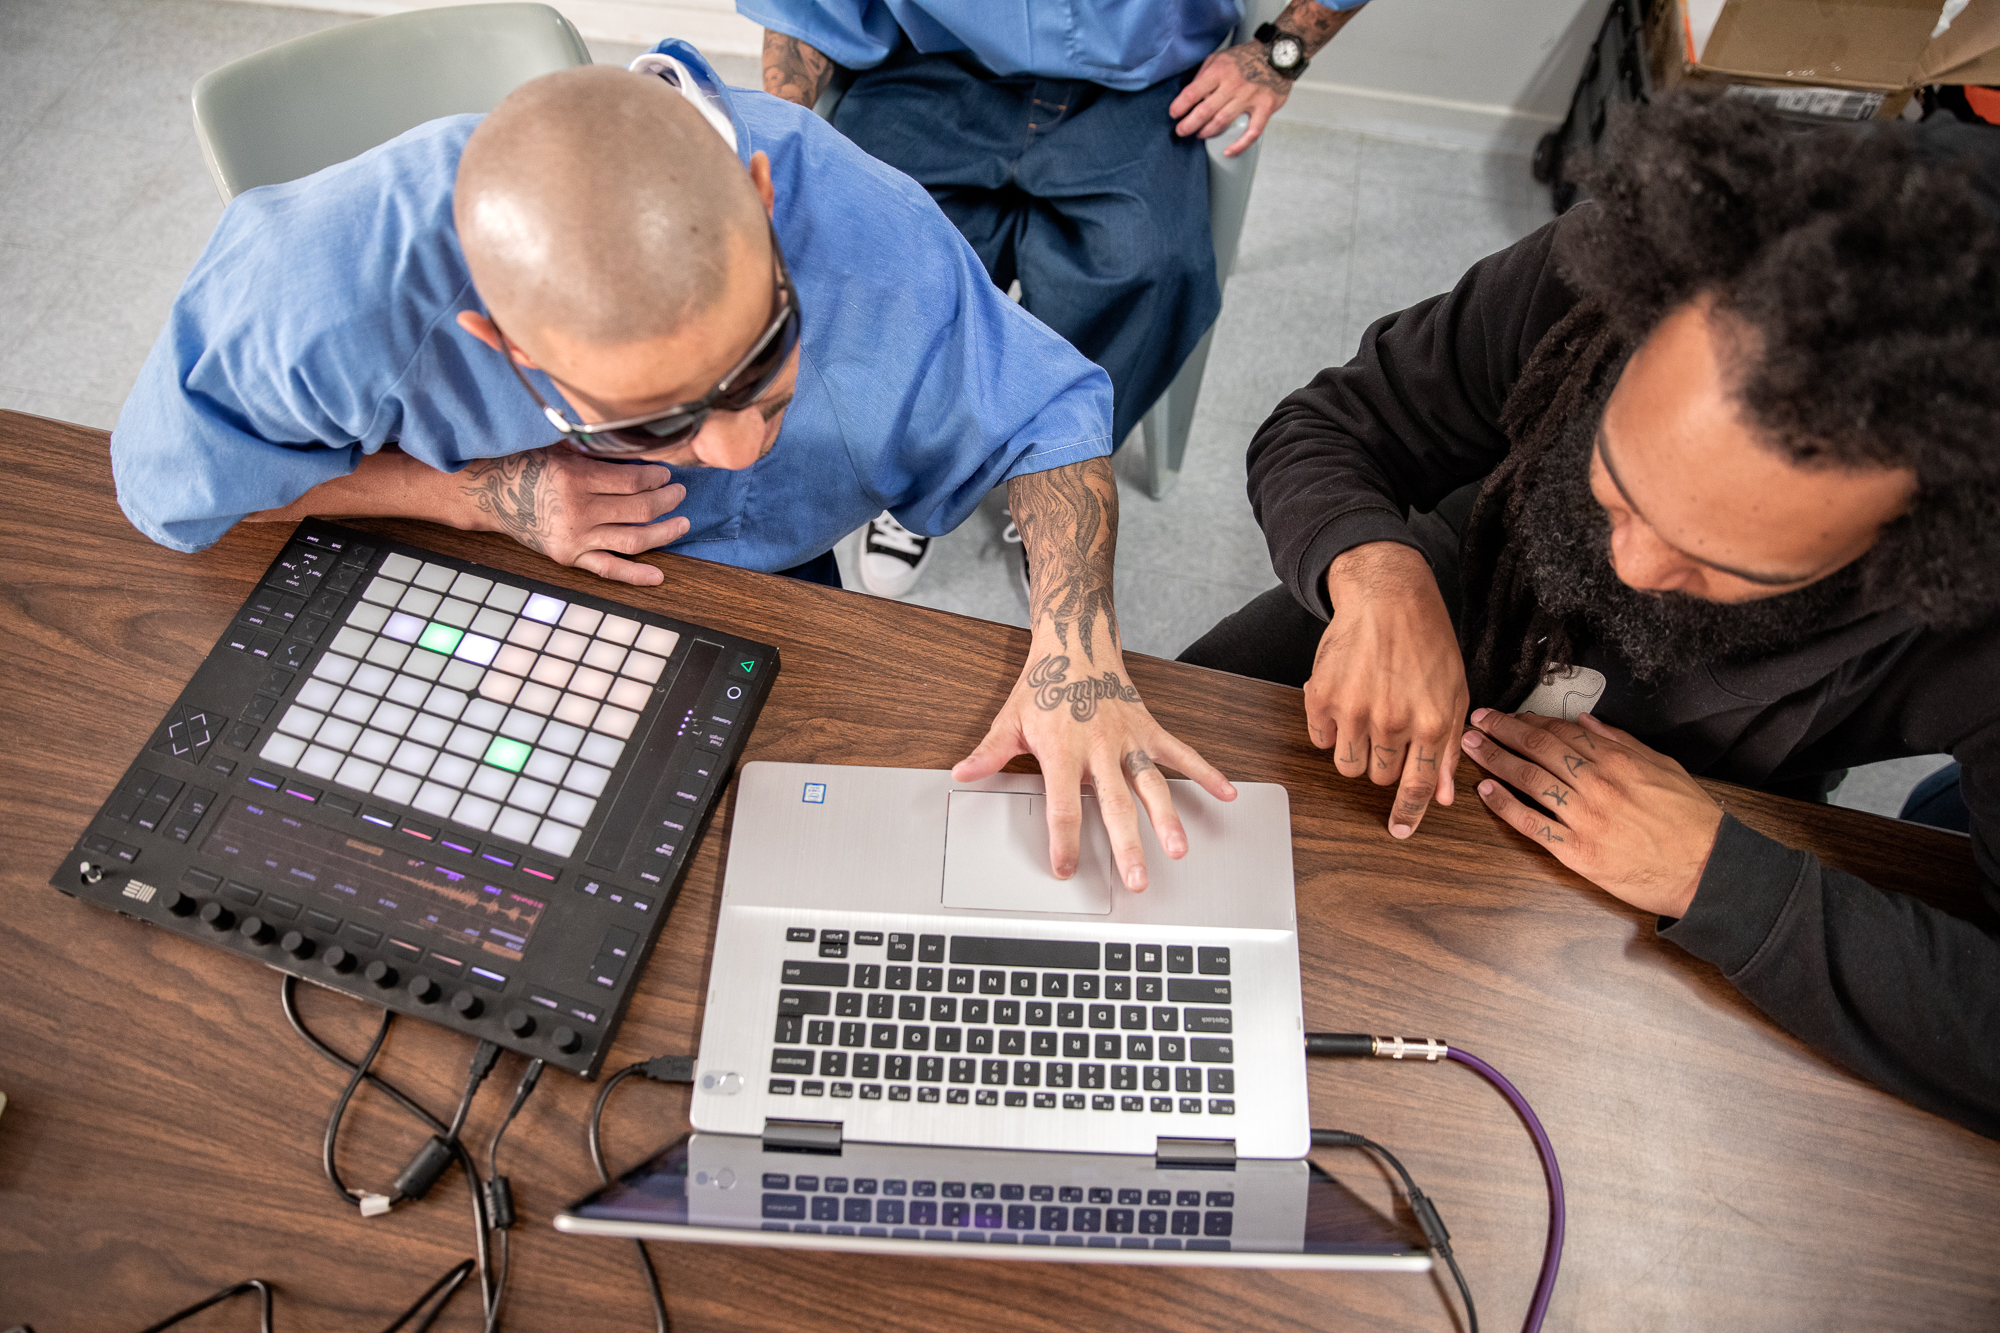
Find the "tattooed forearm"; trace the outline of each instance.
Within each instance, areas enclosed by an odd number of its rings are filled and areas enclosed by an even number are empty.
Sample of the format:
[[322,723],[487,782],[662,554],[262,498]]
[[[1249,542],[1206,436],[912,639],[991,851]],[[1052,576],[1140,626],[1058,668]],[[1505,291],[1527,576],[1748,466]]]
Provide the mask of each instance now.
[[814,106],[831,78],[834,65],[823,53],[791,36],[767,29],[764,36],[762,51],[762,75],[764,91],[807,108]]
[[509,456],[473,462],[460,473],[461,489],[481,511],[494,519],[496,528],[531,549],[546,554],[545,535],[561,510],[553,490],[544,484],[548,460],[544,450],[534,450]]
[[1359,12],[1360,6],[1335,12],[1316,0],[1292,0],[1275,24],[1280,30],[1302,37],[1308,57],[1320,50]]
[[1118,509],[1115,478],[1108,457],[1014,478],[1009,484],[1009,507],[1025,545],[1031,572],[1030,627],[1038,631],[1046,622],[1064,648],[1071,647],[1070,631],[1074,628],[1083,658],[1095,662],[1096,624],[1102,618],[1113,649],[1121,644],[1112,591]]
[[1078,721],[1087,721],[1094,717],[1100,700],[1111,699],[1132,703],[1140,702],[1140,694],[1115,673],[1107,671],[1095,678],[1088,677],[1072,682],[1066,677],[1072,661],[1065,655],[1045,655],[1030,667],[1026,682],[1033,691],[1036,706],[1044,712],[1053,711],[1068,703],[1072,717]]

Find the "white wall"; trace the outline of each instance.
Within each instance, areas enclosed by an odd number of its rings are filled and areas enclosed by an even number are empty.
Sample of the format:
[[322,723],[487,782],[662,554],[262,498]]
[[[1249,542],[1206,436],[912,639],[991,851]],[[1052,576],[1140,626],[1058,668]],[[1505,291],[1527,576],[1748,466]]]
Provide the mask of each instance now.
[[[1312,64],[1283,114],[1317,124],[1458,146],[1528,152],[1538,136],[1561,121],[1608,0],[1374,0]],[[733,0],[551,0],[588,38],[647,44],[665,35],[683,36],[714,54],[756,55],[762,38],[759,28],[735,15]],[[310,7],[373,14],[477,0],[314,0]]]

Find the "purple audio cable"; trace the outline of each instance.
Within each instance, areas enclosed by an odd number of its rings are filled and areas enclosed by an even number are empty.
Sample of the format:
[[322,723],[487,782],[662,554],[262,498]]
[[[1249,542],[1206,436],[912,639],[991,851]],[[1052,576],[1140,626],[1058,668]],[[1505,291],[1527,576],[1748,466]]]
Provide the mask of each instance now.
[[1343,1057],[1373,1057],[1399,1060],[1420,1059],[1432,1064],[1443,1058],[1462,1064],[1488,1081],[1506,1097],[1530,1133],[1544,1169],[1550,1197],[1550,1217],[1542,1267],[1523,1327],[1524,1333],[1537,1333],[1544,1319],[1558,1271],[1565,1234],[1566,1213],[1564,1189],[1559,1165],[1551,1142],[1531,1106],[1509,1080],[1477,1056],[1434,1038],[1375,1037],[1365,1034],[1308,1033],[1305,1040],[1308,1055]]

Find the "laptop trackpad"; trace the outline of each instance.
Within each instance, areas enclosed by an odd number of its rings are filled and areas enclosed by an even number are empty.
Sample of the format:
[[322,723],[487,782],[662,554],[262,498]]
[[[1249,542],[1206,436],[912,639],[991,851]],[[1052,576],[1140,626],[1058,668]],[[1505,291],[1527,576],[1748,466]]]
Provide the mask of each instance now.
[[980,910],[1106,915],[1111,911],[1111,896],[1116,879],[1115,865],[1094,796],[1083,795],[1081,846],[1078,871],[1068,882],[1055,879],[1049,868],[1046,798],[1040,793],[956,791],[949,793],[942,903],[946,907]]

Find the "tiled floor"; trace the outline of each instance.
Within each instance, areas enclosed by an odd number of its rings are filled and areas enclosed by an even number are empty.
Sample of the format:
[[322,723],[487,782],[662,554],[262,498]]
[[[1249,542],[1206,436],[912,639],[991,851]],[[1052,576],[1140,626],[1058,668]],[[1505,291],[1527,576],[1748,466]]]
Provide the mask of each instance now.
[[[207,70],[277,42],[353,20],[312,10],[197,0],[0,0],[0,406],[109,428],[163,321],[176,290],[222,211],[189,126],[189,88]],[[1449,287],[1467,265],[1547,221],[1550,207],[1520,157],[1427,147],[1286,123],[1282,118],[1269,131],[1178,488],[1160,503],[1144,495],[1138,449],[1124,451],[1117,597],[1128,648],[1171,657],[1226,613],[1275,582],[1244,494],[1244,445],[1273,404],[1324,366],[1346,360],[1370,320]],[[942,548],[910,601],[1022,625],[1027,611],[1011,549],[1003,545],[1004,497],[997,492]],[[1936,760],[1909,760],[1858,771],[1835,799],[1888,814]],[[726,57],[715,62],[731,82],[756,84],[753,61]],[[599,61],[627,61],[635,50],[593,45]]]

